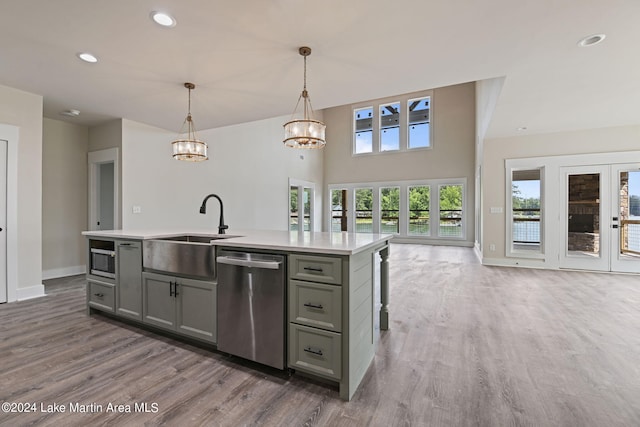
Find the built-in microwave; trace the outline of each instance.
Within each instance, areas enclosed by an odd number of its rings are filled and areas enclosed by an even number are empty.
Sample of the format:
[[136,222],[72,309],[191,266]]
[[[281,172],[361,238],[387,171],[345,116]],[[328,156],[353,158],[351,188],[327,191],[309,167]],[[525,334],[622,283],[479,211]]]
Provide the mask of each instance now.
[[116,255],[113,241],[100,241],[92,240],[90,246],[90,274],[110,278],[115,278],[115,267]]

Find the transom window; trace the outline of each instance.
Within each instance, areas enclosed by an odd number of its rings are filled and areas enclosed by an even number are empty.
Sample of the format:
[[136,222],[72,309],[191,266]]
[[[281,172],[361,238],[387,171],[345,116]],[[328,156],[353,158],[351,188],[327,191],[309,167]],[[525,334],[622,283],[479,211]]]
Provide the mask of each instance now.
[[360,107],[353,108],[353,155],[405,152],[416,149],[428,149],[433,147],[432,109],[433,97],[431,92],[426,93],[419,97],[403,96],[398,100]]

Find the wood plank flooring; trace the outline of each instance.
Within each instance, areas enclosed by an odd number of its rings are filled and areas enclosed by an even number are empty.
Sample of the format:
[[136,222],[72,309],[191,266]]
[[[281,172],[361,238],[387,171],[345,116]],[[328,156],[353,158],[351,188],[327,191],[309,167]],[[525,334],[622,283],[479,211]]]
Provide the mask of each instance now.
[[[391,250],[391,329],[381,334],[376,356],[352,402],[340,401],[337,388],[262,367],[114,321],[104,316],[86,316],[83,277],[46,282],[48,297],[0,305],[0,402],[37,403],[37,412],[14,414],[0,412],[0,426],[101,426],[169,425],[174,426],[412,426],[640,426],[640,276],[485,267],[477,263],[471,249],[393,244]],[[66,413],[42,413],[39,405],[65,405]],[[107,412],[108,404],[131,405],[132,413]],[[71,403],[84,405],[94,413],[69,413]],[[154,412],[134,412],[134,403],[147,403]]]

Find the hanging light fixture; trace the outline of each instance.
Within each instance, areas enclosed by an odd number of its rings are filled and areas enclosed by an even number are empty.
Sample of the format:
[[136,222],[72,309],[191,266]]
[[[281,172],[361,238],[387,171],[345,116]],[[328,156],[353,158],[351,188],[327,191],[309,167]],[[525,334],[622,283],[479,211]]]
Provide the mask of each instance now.
[[[304,57],[304,87],[292,115],[292,120],[284,124],[285,134],[284,144],[288,147],[297,148],[321,148],[325,146],[325,131],[326,127],[324,123],[313,119],[313,111],[309,95],[306,86],[306,59],[311,53],[310,47],[300,47],[298,53]],[[303,101],[303,119],[294,119],[297,110],[301,100]]]
[[188,114],[184,121],[178,138],[172,142],[173,152],[173,157],[178,160],[198,162],[201,161],[208,160],[207,151],[208,148],[206,143],[198,139],[197,140],[196,131],[193,122],[190,110],[191,100],[190,94],[191,90],[195,88],[195,84],[187,82],[183,86],[188,89],[189,93]]

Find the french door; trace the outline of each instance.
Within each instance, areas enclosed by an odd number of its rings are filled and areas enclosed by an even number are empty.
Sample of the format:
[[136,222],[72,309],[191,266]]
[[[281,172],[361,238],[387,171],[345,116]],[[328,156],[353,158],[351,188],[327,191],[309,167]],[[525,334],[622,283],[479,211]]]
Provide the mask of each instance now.
[[561,236],[560,267],[565,268],[605,271],[640,272],[640,164],[616,164],[570,167],[561,168],[562,183],[560,216]]

